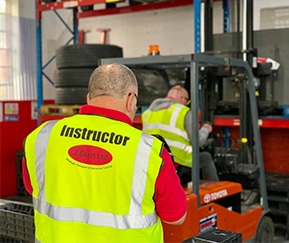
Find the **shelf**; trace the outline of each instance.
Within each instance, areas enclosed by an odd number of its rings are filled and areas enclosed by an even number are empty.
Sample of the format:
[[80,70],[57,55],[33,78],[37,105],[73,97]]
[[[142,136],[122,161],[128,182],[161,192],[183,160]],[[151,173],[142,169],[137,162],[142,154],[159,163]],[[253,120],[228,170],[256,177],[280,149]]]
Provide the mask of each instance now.
[[[258,121],[260,127],[263,128],[270,128],[289,129],[289,119],[281,118],[260,118]],[[213,125],[216,127],[238,127],[240,124],[240,119],[237,117],[215,117],[214,120]],[[142,121],[141,120],[141,116],[137,115],[134,119],[134,124],[141,125]]]
[[[160,9],[178,7],[190,5],[193,6],[193,0],[172,0],[170,1],[163,1],[147,3],[141,3],[136,5],[132,5],[121,7],[110,8],[98,10],[93,10],[78,12],[77,17],[80,18],[92,17],[108,15],[117,14],[130,13],[144,11],[156,10]],[[45,3],[41,3],[41,0],[37,0],[38,2],[38,12],[61,9],[70,8],[74,8],[83,6],[87,6],[96,4],[109,3],[114,3],[125,2],[125,0],[66,0],[59,2]],[[213,0],[217,2],[222,0]]]
[[[289,119],[280,117],[276,118],[269,117],[271,118],[260,118],[258,119],[258,123],[261,128],[277,128],[284,129],[289,128]],[[219,126],[225,127],[223,126],[230,127],[238,127],[240,124],[240,119],[237,117],[215,117],[214,120],[214,126]]]
[[58,2],[46,3],[41,3],[41,0],[38,0],[38,7],[37,11],[40,12],[49,10],[53,10],[67,8],[73,8],[78,7],[91,5],[105,3],[116,3],[125,1],[123,0],[75,0]]
[[105,9],[101,10],[95,10],[80,12],[78,14],[78,18],[94,17],[99,16],[110,15],[114,14],[135,13],[133,12],[148,11],[155,10],[167,8],[177,7],[190,5],[193,6],[192,4],[193,4],[192,0],[174,0],[170,1],[165,1],[153,3],[143,4],[114,8]]

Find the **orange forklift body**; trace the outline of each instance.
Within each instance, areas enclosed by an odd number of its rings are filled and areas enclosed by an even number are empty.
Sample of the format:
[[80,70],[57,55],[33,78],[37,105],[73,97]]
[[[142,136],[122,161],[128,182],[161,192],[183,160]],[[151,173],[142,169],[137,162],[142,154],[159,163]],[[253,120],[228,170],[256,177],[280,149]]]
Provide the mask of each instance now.
[[238,183],[226,181],[213,182],[209,181],[201,181],[200,188],[200,200],[201,206],[198,208],[198,200],[196,195],[192,193],[191,187],[184,187],[184,189],[187,194],[188,207],[186,221],[181,225],[170,225],[163,222],[164,234],[164,240],[168,243],[174,242],[175,243],[182,242],[188,239],[213,226],[217,228],[234,232],[238,232],[242,234],[242,240],[246,241],[253,238],[256,234],[258,224],[263,212],[263,206],[258,205],[242,214],[242,213],[234,211],[230,207],[223,206],[218,203],[218,200],[227,197],[238,195],[242,190],[242,186]]

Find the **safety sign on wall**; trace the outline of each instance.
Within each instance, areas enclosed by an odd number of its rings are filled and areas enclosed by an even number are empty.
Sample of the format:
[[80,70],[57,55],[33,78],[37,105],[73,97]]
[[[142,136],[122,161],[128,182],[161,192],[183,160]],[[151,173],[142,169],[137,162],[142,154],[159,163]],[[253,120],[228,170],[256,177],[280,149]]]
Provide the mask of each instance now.
[[7,121],[18,121],[19,119],[19,104],[17,103],[5,103],[4,106],[4,120]]

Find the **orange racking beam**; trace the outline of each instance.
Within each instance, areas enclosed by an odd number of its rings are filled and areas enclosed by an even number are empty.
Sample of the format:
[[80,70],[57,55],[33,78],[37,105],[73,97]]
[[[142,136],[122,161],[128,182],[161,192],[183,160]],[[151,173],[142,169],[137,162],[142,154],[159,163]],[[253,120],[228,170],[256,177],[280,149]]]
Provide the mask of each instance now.
[[[288,129],[289,127],[289,119],[287,118],[264,118],[260,117],[258,120],[258,123],[261,128],[269,128]],[[214,117],[214,121],[213,122],[214,126],[220,126],[235,127],[240,125],[240,121],[239,117]]]
[[67,8],[71,8],[85,6],[103,3],[113,3],[122,2],[125,0],[67,0],[59,2],[43,3],[42,4],[41,0],[37,0],[37,11],[40,12],[49,10],[53,10]]
[[[81,12],[78,13],[77,16],[79,18],[91,17],[109,15],[115,14],[130,13],[134,12],[147,11],[161,9],[167,8],[178,7],[182,6],[191,5],[193,6],[194,1],[192,0],[171,0],[169,1],[164,1],[151,3],[135,5],[123,7],[116,8],[112,8],[100,10],[96,10]],[[221,1],[223,0],[212,0],[215,2]]]
[[[164,1],[152,3],[142,4],[124,7],[104,9],[102,10],[94,10],[82,12],[78,13],[77,17],[80,18],[99,16],[114,14],[117,14],[134,12],[150,10],[154,10],[166,8],[177,7],[182,6],[191,5],[195,2],[192,0],[172,0],[168,1]],[[97,4],[106,3],[114,3],[123,2],[126,0],[64,0],[60,2],[42,3],[41,0],[37,0],[37,9],[38,15],[37,13],[38,18],[41,18],[41,12],[44,11],[61,9],[68,8],[72,8]],[[221,0],[212,0],[215,1],[223,1]]]
[[154,10],[166,8],[176,7],[188,5],[192,5],[193,4],[193,0],[172,0],[170,1],[165,1],[153,3],[142,4],[130,6],[115,8],[104,9],[102,10],[79,12],[77,16],[80,18],[91,17],[108,15],[115,14],[129,13],[136,12]]

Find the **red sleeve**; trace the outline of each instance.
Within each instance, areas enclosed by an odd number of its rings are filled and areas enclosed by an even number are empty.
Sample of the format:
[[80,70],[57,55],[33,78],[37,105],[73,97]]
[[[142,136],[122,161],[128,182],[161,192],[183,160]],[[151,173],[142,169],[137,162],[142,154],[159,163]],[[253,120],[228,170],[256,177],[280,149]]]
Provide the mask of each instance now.
[[156,182],[156,190],[154,198],[156,205],[156,211],[160,218],[168,222],[173,222],[178,220],[183,217],[187,210],[187,200],[186,195],[181,185],[180,180],[177,174],[171,157],[166,149],[164,149],[161,156],[164,162]]
[[33,190],[30,179],[26,165],[26,161],[24,157],[22,159],[22,169],[23,181],[25,188],[26,189],[28,193],[32,195]]

